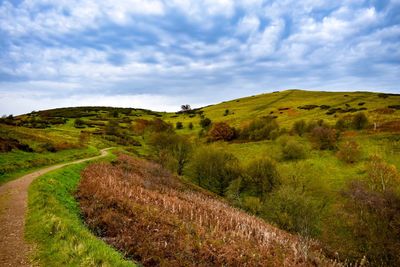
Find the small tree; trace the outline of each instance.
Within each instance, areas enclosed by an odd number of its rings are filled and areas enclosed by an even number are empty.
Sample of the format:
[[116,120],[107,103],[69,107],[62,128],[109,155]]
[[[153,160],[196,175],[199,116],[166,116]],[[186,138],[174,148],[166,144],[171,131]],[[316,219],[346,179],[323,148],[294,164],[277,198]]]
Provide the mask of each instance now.
[[359,160],[361,153],[359,146],[355,141],[347,141],[340,145],[339,150],[337,153],[337,157],[343,161],[347,163],[353,163]]
[[236,157],[232,154],[224,151],[220,148],[215,146],[205,146],[197,149],[192,158],[190,165],[191,176],[198,185],[206,188],[220,195],[224,195],[225,191],[233,180],[237,179],[240,175],[240,171],[239,162]]
[[191,106],[188,104],[184,104],[186,105],[181,105],[181,111],[183,112],[187,112],[191,110]]
[[209,132],[209,136],[211,141],[220,141],[220,140],[224,141],[228,141],[232,140],[235,136],[235,129],[229,126],[227,123],[223,122],[216,122],[218,123],[214,123],[210,131]]
[[275,161],[269,158],[259,158],[254,160],[250,162],[246,168],[245,172],[247,177],[249,177],[252,186],[256,192],[257,196],[264,197],[268,193],[269,193],[279,186],[281,182],[281,178],[277,169],[277,166]]
[[366,127],[368,124],[368,119],[366,115],[362,112],[358,113],[353,117],[352,124],[355,129],[360,130],[366,128]]
[[191,131],[193,128],[193,124],[191,121],[188,125],[188,127]]

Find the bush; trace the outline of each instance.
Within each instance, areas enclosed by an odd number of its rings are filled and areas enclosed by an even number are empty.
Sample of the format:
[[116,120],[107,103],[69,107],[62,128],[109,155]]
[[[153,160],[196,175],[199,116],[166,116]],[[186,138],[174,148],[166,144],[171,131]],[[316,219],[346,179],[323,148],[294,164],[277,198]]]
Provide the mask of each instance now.
[[216,122],[218,123],[214,123],[208,134],[209,134],[209,139],[212,141],[229,141],[235,138],[235,130],[234,128],[229,126],[227,123],[223,122]]
[[284,160],[295,160],[304,159],[306,156],[306,152],[304,146],[296,141],[290,140],[283,146],[282,151],[282,155]]
[[231,182],[240,176],[239,160],[232,154],[224,151],[220,148],[215,146],[205,146],[196,150],[191,161],[190,168],[191,176],[198,185],[214,192],[220,195],[224,195],[225,191]]
[[358,144],[354,141],[346,141],[346,142],[342,144],[339,148],[339,150],[337,153],[337,157],[341,160],[347,163],[353,163],[358,161],[361,155],[361,152]]
[[208,118],[202,118],[200,121],[200,125],[203,129],[207,129],[211,124],[211,120]]
[[78,118],[77,118],[74,123],[74,127],[77,128],[83,128],[85,127],[85,123],[82,119]]
[[292,131],[300,136],[304,136],[303,135],[306,131],[307,129],[305,120],[301,120],[297,121],[293,124]]
[[248,181],[247,185],[252,192],[253,190],[255,194],[260,197],[264,197],[275,189],[279,186],[281,182],[281,178],[279,173],[277,169],[277,165],[275,161],[269,158],[264,157],[262,158],[256,159],[250,162],[247,166],[245,172]]
[[312,130],[311,135],[311,140],[314,145],[314,147],[321,150],[325,150],[327,149],[332,150],[336,148],[337,141],[338,139],[338,135],[335,129],[332,129],[328,127],[324,126],[317,126]]
[[263,210],[263,217],[276,223],[280,228],[293,233],[298,233],[304,236],[317,236],[320,230],[318,223],[322,214],[323,204],[322,204],[312,197],[305,194],[304,193],[289,186],[283,186],[272,194],[266,203]]
[[390,164],[386,163],[383,159],[376,155],[370,157],[368,162],[366,165],[366,170],[368,178],[368,182],[370,189],[379,192],[384,192],[389,189],[395,189],[400,183],[400,175],[395,166]]
[[180,121],[176,123],[176,129],[183,129],[183,126],[182,121],[181,123]]
[[178,135],[174,133],[164,132],[159,132],[152,135],[150,139],[150,144],[154,150],[154,154],[158,163],[172,171],[176,171],[178,175],[182,175],[185,166],[189,159],[190,153],[192,149],[191,145],[189,141],[186,137]]
[[261,118],[252,121],[241,131],[240,138],[254,141],[258,141],[268,139],[266,140],[273,139],[277,138],[277,137],[279,133],[279,126],[274,117],[269,116]]
[[352,247],[343,253],[352,253],[356,259],[366,255],[369,263],[373,266],[400,266],[400,196],[393,191],[393,188],[387,188],[383,193],[379,187],[377,191],[368,188],[365,183],[358,181],[352,181],[343,193],[346,198],[346,202],[344,208],[343,220],[345,221],[347,229],[347,234],[351,237],[348,242]]
[[193,128],[193,124],[191,121],[188,125],[188,127],[191,131]]
[[352,124],[355,129],[360,130],[366,128],[368,124],[368,119],[366,115],[362,112],[361,112],[359,113],[358,113],[353,117]]

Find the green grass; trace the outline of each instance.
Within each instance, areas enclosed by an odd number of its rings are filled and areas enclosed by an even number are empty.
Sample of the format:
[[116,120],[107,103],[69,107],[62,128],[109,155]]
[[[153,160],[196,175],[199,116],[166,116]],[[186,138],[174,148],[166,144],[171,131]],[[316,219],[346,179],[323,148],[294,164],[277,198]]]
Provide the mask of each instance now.
[[10,152],[6,153],[2,153],[0,159],[0,185],[12,180],[32,171],[45,166],[71,161],[78,159],[97,155],[99,154],[98,150],[94,147],[90,147],[83,149],[73,149],[63,150],[55,153],[49,152],[38,153],[32,152],[26,152],[18,150],[14,150]]
[[[385,121],[400,118],[400,111],[398,110],[391,114],[379,114],[374,111],[379,108],[387,108],[388,105],[393,105],[398,104],[400,100],[400,96],[390,96],[384,99],[379,97],[377,93],[365,92],[330,92],[314,91],[292,90],[287,90],[276,93],[267,93],[228,101],[202,108],[204,115],[214,121],[226,121],[232,125],[238,127],[256,117],[266,116],[273,112],[273,115],[278,116],[277,121],[283,127],[290,128],[294,121],[302,119],[309,120],[314,120],[323,119],[329,123],[335,123],[337,119],[334,115],[326,115],[327,110],[321,110],[319,107],[312,110],[306,110],[298,109],[299,106],[312,104],[317,105],[328,105],[334,108],[340,107],[345,108],[347,104],[354,108],[358,108],[363,107],[367,108],[366,112],[371,121]],[[181,121],[185,127],[183,130],[179,130],[178,132],[188,133],[193,132],[197,133],[200,129],[199,124],[200,118],[199,114],[192,118],[185,114],[181,114],[176,117],[176,114],[168,113],[163,115],[163,119],[170,122],[174,125],[177,121]],[[191,132],[187,127],[189,122],[193,123],[195,127]],[[337,113],[338,117],[355,113]],[[225,110],[230,110],[230,115],[224,116]],[[287,110],[280,111],[279,108],[291,108]],[[361,106],[357,105],[362,102],[366,103]]]
[[132,262],[125,260],[122,255],[102,241],[94,236],[86,227],[81,218],[78,204],[73,195],[80,179],[80,173],[88,163],[82,163],[69,166],[42,176],[36,179],[29,188],[28,207],[28,211],[26,225],[26,236],[27,240],[35,245],[35,249],[32,256],[34,263],[43,266],[136,266]]

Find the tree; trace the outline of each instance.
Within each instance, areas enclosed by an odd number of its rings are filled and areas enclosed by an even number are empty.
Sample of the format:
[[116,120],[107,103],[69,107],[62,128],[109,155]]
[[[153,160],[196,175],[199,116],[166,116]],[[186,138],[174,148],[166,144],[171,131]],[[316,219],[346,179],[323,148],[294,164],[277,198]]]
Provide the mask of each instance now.
[[362,112],[358,113],[353,117],[352,124],[355,129],[359,130],[363,129],[367,126],[369,121],[368,120],[367,116]]
[[168,168],[173,171],[176,171],[178,175],[182,175],[185,166],[189,159],[190,154],[192,147],[189,141],[186,137],[178,135],[174,133],[166,132],[159,132],[152,135],[149,142],[152,147],[157,160],[163,166]]
[[213,145],[209,146],[204,146],[197,149],[192,158],[190,165],[191,176],[198,185],[210,190],[222,196],[232,181],[236,179],[240,176],[240,172],[239,161],[233,154],[226,152],[220,148]]
[[188,127],[191,131],[193,128],[193,124],[191,121],[188,125]]
[[187,112],[191,110],[191,106],[188,104],[184,104],[186,105],[181,105],[181,111],[183,112]]
[[267,193],[271,192],[280,185],[281,181],[280,175],[277,169],[276,161],[266,157],[262,157],[264,158],[259,158],[252,161],[247,165],[245,172],[246,176],[250,179],[251,185],[254,189],[256,191],[256,195],[260,197],[265,197]]
[[215,122],[209,132],[209,136],[211,141],[220,141],[220,140],[224,141],[228,141],[232,140],[235,136],[235,129],[229,126],[227,123],[223,122],[217,122],[216,124]]
[[276,138],[279,133],[279,126],[274,117],[269,116],[261,118],[258,118],[252,121],[246,126],[242,129],[240,137],[243,139],[251,140],[254,141],[258,141],[268,139],[272,139]]
[[117,136],[121,133],[119,131],[120,129],[118,121],[114,120],[110,120],[106,126],[105,129],[105,133],[108,135],[112,135]]

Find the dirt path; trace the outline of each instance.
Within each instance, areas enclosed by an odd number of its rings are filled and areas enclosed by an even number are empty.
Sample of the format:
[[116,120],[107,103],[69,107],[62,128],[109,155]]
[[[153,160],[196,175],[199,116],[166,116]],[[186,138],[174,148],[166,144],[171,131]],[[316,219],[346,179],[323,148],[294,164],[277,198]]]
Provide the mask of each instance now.
[[102,155],[52,166],[36,171],[0,186],[0,266],[30,266],[28,257],[31,247],[26,242],[24,238],[24,230],[25,218],[27,207],[28,188],[31,182],[36,178],[44,174],[53,170],[58,169],[67,165],[79,163],[90,160],[106,156],[109,148],[101,150],[101,154]]

